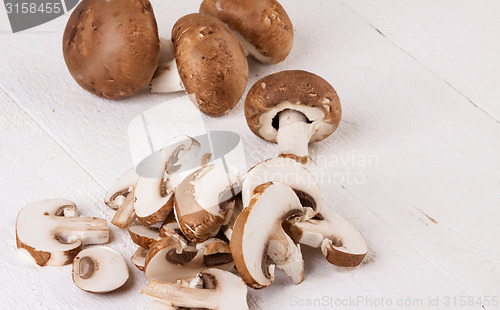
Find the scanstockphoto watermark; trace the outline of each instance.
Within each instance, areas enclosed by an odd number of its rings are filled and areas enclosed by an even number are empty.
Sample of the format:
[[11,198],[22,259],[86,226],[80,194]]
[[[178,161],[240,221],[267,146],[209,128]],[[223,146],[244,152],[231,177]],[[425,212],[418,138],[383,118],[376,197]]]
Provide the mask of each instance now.
[[439,309],[446,308],[450,309],[471,308],[488,309],[488,307],[497,307],[500,303],[499,296],[492,296],[452,295],[416,297],[378,297],[362,295],[346,297],[337,297],[324,295],[319,297],[309,298],[294,296],[290,297],[290,306],[305,309],[309,308],[314,309],[319,307],[326,308],[350,307],[373,308],[394,308],[398,309],[405,308],[411,309],[426,308],[435,308]]
[[[315,182],[326,185],[358,185],[365,184],[367,180],[366,172],[379,166],[379,156],[376,154],[365,154],[353,151],[340,154],[324,155],[312,155],[309,160],[313,164],[308,166],[310,172],[314,178]],[[308,178],[310,174],[297,174],[295,170],[288,169],[291,167],[284,167],[279,172],[279,178],[287,180],[288,177],[295,180],[298,178]],[[259,161],[262,153],[254,151],[246,156],[253,161]],[[274,179],[273,176],[266,175],[265,179]],[[303,179],[300,183],[307,183],[308,179]],[[283,165],[288,165],[284,161]],[[286,175],[288,170],[288,175]]]

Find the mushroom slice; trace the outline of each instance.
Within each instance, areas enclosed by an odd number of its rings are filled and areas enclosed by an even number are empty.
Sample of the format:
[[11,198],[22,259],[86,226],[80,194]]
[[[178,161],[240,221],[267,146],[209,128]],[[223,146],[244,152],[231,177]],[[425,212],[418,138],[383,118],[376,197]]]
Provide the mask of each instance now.
[[239,277],[229,272],[213,268],[202,271],[192,282],[191,286],[184,281],[175,284],[169,283],[163,283],[156,281],[152,281],[148,283],[141,293],[161,300],[169,305],[180,308],[214,309],[219,310],[239,310],[248,309],[247,300],[247,288]]
[[303,206],[307,208],[307,212],[311,217],[322,210],[323,200],[320,189],[314,177],[308,169],[303,165],[289,158],[278,157],[264,161],[256,165],[248,171],[244,177],[242,188],[242,200],[244,206],[248,206],[252,194],[255,188],[259,185],[270,181],[283,183],[288,185],[293,189],[300,200]]
[[310,72],[297,70],[277,72],[265,77],[255,83],[250,90],[245,101],[245,114],[248,125],[254,134],[270,142],[277,142],[280,156],[289,157],[303,163],[307,162],[308,156],[308,143],[317,142],[326,138],[338,127],[341,117],[341,109],[340,100],[334,88],[324,79]]
[[246,54],[250,54],[260,62],[268,64],[274,64],[282,61],[288,56],[293,44],[293,26],[287,14],[277,0],[255,0],[251,1],[229,0],[204,0],[201,5],[200,9],[200,13],[207,14],[217,17],[229,26],[237,36]]
[[107,246],[98,246],[85,249],[78,253],[73,262],[73,280],[76,286],[85,291],[96,293],[106,293],[117,289],[123,285],[129,279],[129,270],[126,262],[122,255]]
[[229,244],[222,240],[217,238],[211,238],[196,245],[196,249],[203,254],[203,258],[202,265],[205,267],[215,267],[226,270],[230,270],[234,266],[230,248]]
[[299,245],[295,245],[292,239],[283,231],[282,222],[293,216],[299,216],[304,214],[304,210],[296,194],[288,185],[269,182],[256,187],[251,198],[250,203],[241,213],[235,224],[230,244],[231,250],[236,267],[246,284],[257,289],[269,286],[274,280],[274,265],[267,267],[265,262],[267,256],[297,284],[303,281],[304,275],[304,264]]
[[222,244],[223,240],[214,239],[210,239],[196,246],[189,245],[184,247],[176,238],[166,237],[152,243],[146,256],[145,269],[145,275],[148,280],[156,280],[164,282],[174,282],[182,278],[188,278],[193,277],[205,267],[215,267],[226,270],[231,270],[234,266],[230,253],[230,249]]
[[148,250],[148,249],[140,247],[134,252],[130,260],[139,270],[144,271],[145,267],[145,262]]
[[18,214],[16,224],[16,230],[17,248],[26,250],[34,259],[37,264],[41,266],[50,265],[65,265],[71,263],[80,250],[87,244],[100,244],[108,242],[109,238],[109,230],[106,225],[106,220],[90,217],[80,217],[76,206],[72,201],[61,199],[52,199],[50,200],[43,200],[26,205]]
[[115,210],[119,208],[124,202],[127,196],[131,193],[137,182],[139,176],[137,175],[135,167],[128,171],[114,183],[105,196],[104,201],[107,206]]
[[243,95],[248,81],[248,63],[244,52],[237,38],[227,25],[218,19],[212,16],[195,13],[180,18],[175,24],[172,31],[172,39],[175,49],[175,56],[178,72],[189,98],[200,111],[210,116],[220,116],[226,113],[236,105]]
[[211,237],[216,235],[222,225],[227,223],[231,216],[234,206],[234,202],[233,198],[239,190],[239,183],[238,174],[234,168],[221,165],[210,165],[199,169],[185,178],[175,191],[175,214],[181,230],[188,240],[195,242],[201,242]]
[[134,207],[134,193],[135,189],[132,189],[130,193],[126,196],[124,201],[119,207],[115,213],[111,221],[112,224],[122,229],[128,227],[136,218]]
[[159,233],[160,238],[169,237],[176,239],[180,242],[183,247],[186,247],[188,242],[189,242],[185,237],[182,232],[179,225],[175,219],[175,216],[170,219],[170,215],[165,222],[161,227]]
[[190,137],[181,135],[173,139],[159,152],[148,158],[148,162],[142,162],[139,168],[141,172],[148,175],[141,175],[138,180],[134,193],[134,210],[139,221],[144,225],[150,225],[164,220],[169,215],[173,208],[173,203],[174,185],[170,182],[169,171],[182,168],[175,165],[182,161],[183,157],[190,157],[199,150],[200,146],[198,142]]
[[135,225],[130,227],[129,227],[128,231],[133,242],[141,247],[148,249],[152,243],[160,239],[160,232],[158,228],[151,226],[147,227],[140,225]]
[[298,218],[292,219],[284,223],[285,229],[295,242],[308,245],[312,247],[321,248],[323,254],[330,263],[334,265],[346,267],[355,267],[359,265],[365,256],[368,250],[367,245],[363,237],[355,227],[343,217],[332,210],[326,208],[313,218],[302,221]]

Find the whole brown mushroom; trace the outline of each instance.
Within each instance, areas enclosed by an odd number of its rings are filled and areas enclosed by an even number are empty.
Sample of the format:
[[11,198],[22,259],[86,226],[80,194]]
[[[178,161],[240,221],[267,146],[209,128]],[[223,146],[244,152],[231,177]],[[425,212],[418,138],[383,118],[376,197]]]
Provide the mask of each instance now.
[[191,100],[200,111],[210,116],[220,116],[226,113],[236,105],[243,95],[248,81],[248,63],[244,52],[237,38],[228,26],[213,16],[195,13],[180,18],[173,27],[172,34],[172,40],[174,48],[175,60],[161,64],[154,78],[151,82],[151,93],[166,93],[185,90]]
[[337,129],[341,119],[341,109],[340,100],[335,90],[326,80],[310,72],[298,70],[291,70],[276,73],[265,77],[255,83],[250,90],[245,101],[245,114],[248,125],[252,132],[265,140],[278,143],[280,156],[292,158],[301,163],[306,163],[308,158],[308,143],[322,141]]
[[67,23],[63,39],[63,54],[68,69],[75,80],[80,86],[98,96],[110,99],[119,99],[127,97],[137,92],[149,83],[157,67],[159,50],[159,40],[157,26],[153,10],[148,0],[83,0],[74,10]]
[[266,64],[273,64],[281,62],[287,57],[291,50],[293,43],[293,27],[289,17],[284,9],[277,0],[204,0],[200,7],[200,13],[207,14],[217,17],[229,26],[237,36],[246,53],[251,55],[259,61]]

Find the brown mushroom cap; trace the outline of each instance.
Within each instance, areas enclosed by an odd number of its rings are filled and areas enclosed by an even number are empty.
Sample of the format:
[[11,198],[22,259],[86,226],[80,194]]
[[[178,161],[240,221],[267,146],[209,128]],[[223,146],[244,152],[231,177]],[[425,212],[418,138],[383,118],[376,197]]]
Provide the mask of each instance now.
[[305,114],[314,130],[309,142],[317,142],[326,138],[338,127],[341,117],[341,111],[340,100],[335,90],[326,80],[315,74],[306,71],[296,70],[289,70],[272,74],[261,79],[254,84],[247,95],[245,103],[245,114],[248,125],[254,134],[270,142],[276,142],[277,130],[274,126],[273,121],[278,113],[286,109],[294,109]]
[[195,105],[204,113],[210,116],[219,116],[226,113],[235,106],[245,91],[248,78],[248,64],[242,48],[238,40],[226,24],[212,16],[195,13],[180,18],[173,27],[172,38],[175,49],[175,56],[179,74],[186,91]]
[[75,81],[83,88],[101,97],[112,99],[120,99],[131,95],[138,91],[148,84],[156,70],[159,50],[159,40],[157,26],[153,10],[148,0],[83,0],[74,10],[69,19],[63,36],[63,52],[66,64]]
[[293,26],[287,14],[278,1],[274,0],[204,0],[201,5],[200,9],[200,13],[212,15],[218,18],[230,26],[230,28],[237,32],[247,41],[256,47],[257,51],[268,59],[264,62],[272,64],[278,63],[282,61],[288,56],[293,44]]

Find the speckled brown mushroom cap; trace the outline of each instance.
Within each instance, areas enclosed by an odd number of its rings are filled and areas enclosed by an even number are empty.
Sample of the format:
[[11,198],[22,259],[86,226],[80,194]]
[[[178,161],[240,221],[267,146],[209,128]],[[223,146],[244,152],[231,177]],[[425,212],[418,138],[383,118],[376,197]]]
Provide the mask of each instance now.
[[247,41],[256,47],[257,51],[265,57],[259,61],[272,64],[283,61],[288,55],[293,45],[293,26],[287,14],[281,5],[275,0],[206,0],[201,3],[200,13],[213,15],[229,25],[231,29],[237,32]]
[[273,125],[273,121],[278,113],[286,109],[292,109],[304,113],[314,130],[309,142],[315,142],[320,141],[329,136],[338,127],[341,117],[341,109],[340,100],[334,88],[324,79],[310,72],[298,70],[280,72],[264,77],[253,85],[246,98],[245,105],[245,115],[249,128],[258,136],[270,142],[276,142],[277,130]]
[[101,97],[112,99],[118,99],[130,96],[138,91],[148,84],[156,70],[159,50],[159,40],[156,21],[152,7],[148,0],[83,0],[74,10],[69,19],[63,36],[63,53],[68,68],[75,81],[83,88]]
[[242,48],[238,40],[225,23],[212,16],[195,13],[180,18],[176,23],[172,31],[172,38],[175,49],[175,55],[178,71],[186,91],[195,105],[204,113],[210,116],[219,116],[226,113],[235,106],[245,91],[248,78],[248,64]]

